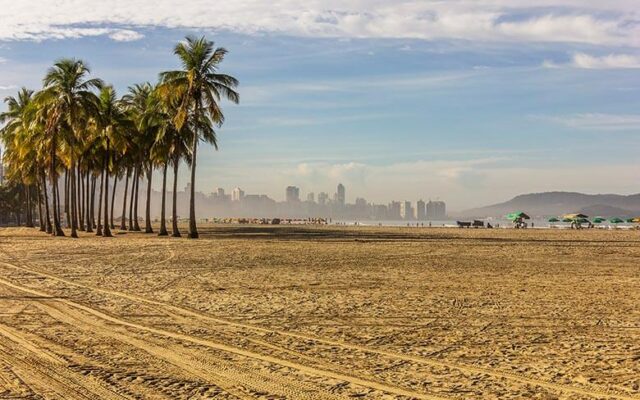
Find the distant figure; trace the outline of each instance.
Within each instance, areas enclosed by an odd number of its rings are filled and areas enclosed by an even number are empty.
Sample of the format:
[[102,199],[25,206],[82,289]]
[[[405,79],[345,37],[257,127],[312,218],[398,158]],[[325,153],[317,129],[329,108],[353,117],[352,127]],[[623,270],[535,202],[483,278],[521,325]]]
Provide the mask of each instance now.
[[532,222],[531,225],[532,228],[534,228],[534,222]]

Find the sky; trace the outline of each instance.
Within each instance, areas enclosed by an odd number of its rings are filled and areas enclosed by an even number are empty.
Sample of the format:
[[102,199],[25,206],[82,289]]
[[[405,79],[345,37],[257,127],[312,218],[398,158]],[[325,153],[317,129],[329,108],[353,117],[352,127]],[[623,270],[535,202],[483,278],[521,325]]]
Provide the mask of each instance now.
[[[238,185],[249,194],[265,194],[282,201],[287,185],[299,186],[302,193],[326,191],[332,195],[338,182],[345,184],[349,203],[359,196],[380,204],[393,200],[442,199],[454,211],[504,201],[518,194],[556,190],[629,194],[640,192],[640,10],[637,0],[540,0],[535,2],[515,0],[352,0],[298,1],[236,0],[232,2],[147,0],[107,1],[79,0],[0,0],[0,97],[12,95],[22,86],[38,90],[45,70],[61,57],[76,57],[88,62],[93,74],[113,84],[121,96],[134,83],[157,80],[158,72],[179,67],[172,48],[187,35],[203,36],[230,50],[220,70],[239,78],[240,105],[222,102],[227,122],[218,130],[219,151],[204,146],[198,155],[197,190],[207,193],[220,186],[229,191]],[[187,183],[187,172],[183,165],[180,186]]]

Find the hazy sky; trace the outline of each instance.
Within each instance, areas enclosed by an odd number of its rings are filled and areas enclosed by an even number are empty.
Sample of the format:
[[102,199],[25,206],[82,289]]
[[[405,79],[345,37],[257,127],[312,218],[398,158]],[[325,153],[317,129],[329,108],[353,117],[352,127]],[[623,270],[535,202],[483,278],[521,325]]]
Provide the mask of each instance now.
[[524,192],[555,190],[628,193],[640,192],[640,13],[637,0],[441,1],[363,0],[355,1],[234,0],[229,2],[145,0],[107,1],[69,0],[0,0],[0,96],[12,95],[21,86],[38,88],[46,68],[59,57],[78,57],[88,62],[95,74],[115,85],[121,95],[131,83],[157,80],[157,72],[178,66],[171,48],[187,34],[204,35],[230,50],[222,70],[240,79],[241,105],[224,104],[228,122],[219,130],[220,152],[207,147],[199,153],[198,189],[208,193],[216,187],[241,187],[248,193],[264,193],[283,200],[286,185],[299,185],[304,197],[308,191],[333,193],[338,182],[345,184],[349,203],[359,196],[378,202],[441,198],[454,210],[497,202]]

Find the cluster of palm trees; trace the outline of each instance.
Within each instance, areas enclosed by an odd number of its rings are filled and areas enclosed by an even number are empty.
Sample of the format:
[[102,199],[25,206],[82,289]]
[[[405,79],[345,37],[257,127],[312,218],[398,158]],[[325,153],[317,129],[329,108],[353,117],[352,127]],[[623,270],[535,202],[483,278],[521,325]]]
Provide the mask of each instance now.
[[188,37],[173,48],[183,68],[160,73],[158,83],[154,85],[147,83],[131,86],[127,94],[118,99],[114,89],[99,79],[90,77],[90,70],[82,60],[62,59],[50,68],[43,80],[43,88],[36,92],[22,88],[15,97],[6,97],[7,111],[0,114],[0,138],[3,142],[5,178],[19,194],[27,226],[33,226],[37,210],[41,230],[56,236],[64,236],[63,221],[74,238],[80,230],[110,237],[114,228],[115,192],[119,181],[125,185],[119,229],[140,231],[138,212],[139,183],[146,178],[146,197],[145,232],[152,233],[150,200],[153,170],[161,169],[163,178],[160,235],[168,235],[165,212],[167,175],[170,166],[173,170],[173,192],[172,235],[179,236],[176,199],[178,167],[184,160],[191,168],[189,229],[188,237],[197,238],[195,195],[196,158],[199,141],[204,141],[217,147],[216,130],[225,120],[219,101],[226,99],[235,103],[239,101],[236,78],[217,71],[227,51],[204,38]]

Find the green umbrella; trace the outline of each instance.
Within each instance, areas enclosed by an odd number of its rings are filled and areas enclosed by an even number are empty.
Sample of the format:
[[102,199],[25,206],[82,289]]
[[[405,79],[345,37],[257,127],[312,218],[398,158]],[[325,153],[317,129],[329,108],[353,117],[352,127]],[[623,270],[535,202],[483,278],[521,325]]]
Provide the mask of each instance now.
[[507,215],[506,218],[509,220],[514,221],[518,219],[530,219],[530,217],[525,213],[521,211],[517,211],[519,212],[514,212]]
[[548,222],[553,223],[560,222],[560,221],[557,217],[553,217],[549,219]]
[[606,221],[606,219],[602,217],[597,217],[593,219],[593,223],[600,224]]
[[563,221],[561,222],[568,223],[573,222],[574,220],[569,218],[565,218],[561,220]]
[[613,219],[612,217],[609,221],[614,224],[624,223],[624,220],[620,219],[622,218],[615,217]]

